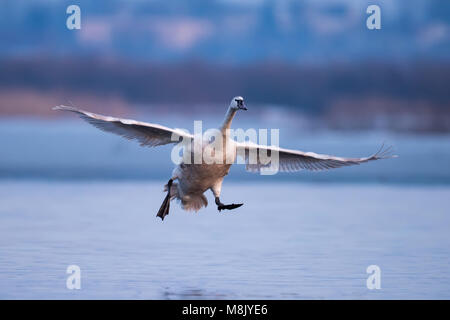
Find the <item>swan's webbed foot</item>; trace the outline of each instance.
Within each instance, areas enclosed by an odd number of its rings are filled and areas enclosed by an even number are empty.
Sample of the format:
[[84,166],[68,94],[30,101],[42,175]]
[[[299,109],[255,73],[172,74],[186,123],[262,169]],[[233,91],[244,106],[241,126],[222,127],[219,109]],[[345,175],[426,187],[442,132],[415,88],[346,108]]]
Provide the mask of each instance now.
[[234,204],[224,205],[223,204],[218,206],[218,209],[219,211],[227,209],[228,210],[236,209],[237,208],[242,206],[243,204],[244,203],[236,204],[232,203]]
[[242,206],[243,204],[244,203],[236,204],[231,204],[225,205],[222,203],[220,201],[219,197],[216,197],[215,199],[215,203],[216,203],[218,207],[218,211],[225,210],[230,210],[235,209]]
[[164,219],[164,217],[169,214],[170,204],[170,190],[173,182],[173,178],[168,181],[168,189],[167,194],[157,214],[157,217],[160,217],[163,221]]

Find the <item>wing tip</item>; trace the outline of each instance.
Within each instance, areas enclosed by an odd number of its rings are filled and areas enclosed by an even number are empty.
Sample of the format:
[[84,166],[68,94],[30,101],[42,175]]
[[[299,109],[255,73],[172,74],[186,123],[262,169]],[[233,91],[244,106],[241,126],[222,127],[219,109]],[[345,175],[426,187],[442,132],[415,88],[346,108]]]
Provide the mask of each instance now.
[[394,149],[392,145],[388,146],[385,149],[385,143],[383,143],[379,150],[370,158],[375,159],[381,159],[398,158],[398,155],[394,154]]
[[76,108],[68,106],[63,105],[60,105],[52,107],[52,110],[56,110],[73,111],[79,111]]

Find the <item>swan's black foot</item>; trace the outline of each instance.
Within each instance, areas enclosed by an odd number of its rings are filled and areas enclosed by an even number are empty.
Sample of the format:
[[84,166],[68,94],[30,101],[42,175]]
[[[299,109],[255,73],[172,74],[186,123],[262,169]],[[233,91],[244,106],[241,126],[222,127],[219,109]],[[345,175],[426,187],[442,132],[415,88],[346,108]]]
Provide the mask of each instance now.
[[219,211],[227,209],[228,210],[236,209],[237,208],[242,206],[243,204],[244,203],[236,204],[232,203],[234,204],[224,205],[223,204],[218,206],[218,209]]
[[164,217],[169,214],[170,204],[170,191],[172,184],[173,180],[171,178],[168,182],[168,191],[166,196],[157,214],[157,217],[160,217],[163,221],[164,219]]
[[221,203],[219,198],[217,197],[216,196],[215,201],[218,207],[218,211],[225,210],[230,210],[235,209],[242,206],[243,204],[244,203],[238,204],[234,204],[225,205],[222,203]]

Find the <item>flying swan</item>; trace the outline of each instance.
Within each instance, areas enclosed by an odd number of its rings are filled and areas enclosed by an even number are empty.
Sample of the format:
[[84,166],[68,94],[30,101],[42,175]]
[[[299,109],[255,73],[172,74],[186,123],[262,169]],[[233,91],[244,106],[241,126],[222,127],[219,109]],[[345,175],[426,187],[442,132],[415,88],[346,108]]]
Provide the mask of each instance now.
[[[169,214],[170,201],[176,198],[181,201],[181,205],[184,210],[192,210],[197,211],[208,204],[204,192],[210,189],[215,197],[215,202],[219,211],[226,209],[231,210],[239,207],[244,204],[223,204],[220,199],[222,183],[237,155],[242,155],[245,160],[247,171],[258,173],[267,168],[267,164],[262,161],[259,156],[260,152],[273,153],[278,153],[278,170],[282,172],[293,172],[305,169],[310,170],[324,170],[363,163],[375,160],[396,157],[390,153],[392,148],[386,148],[382,146],[378,152],[368,157],[360,158],[346,158],[287,149],[271,146],[264,146],[249,142],[239,142],[232,139],[227,135],[227,130],[230,129],[233,118],[238,110],[247,110],[242,97],[238,96],[232,99],[223,122],[219,129],[223,136],[224,157],[233,160],[220,163],[195,163],[183,161],[174,168],[171,178],[165,186],[164,190],[167,194],[157,214],[163,221],[165,216]],[[168,144],[177,144],[179,140],[173,138],[174,136],[193,143],[195,136],[182,130],[169,128],[161,125],[100,115],[72,107],[60,105],[53,108],[53,110],[61,110],[74,112],[87,122],[104,131],[114,133],[130,140],[137,140],[141,146],[153,147]],[[211,141],[207,141],[202,144],[201,151],[197,149],[189,149],[190,155],[194,158],[194,151],[203,153],[204,149],[208,147]],[[257,156],[252,158],[252,154]]]

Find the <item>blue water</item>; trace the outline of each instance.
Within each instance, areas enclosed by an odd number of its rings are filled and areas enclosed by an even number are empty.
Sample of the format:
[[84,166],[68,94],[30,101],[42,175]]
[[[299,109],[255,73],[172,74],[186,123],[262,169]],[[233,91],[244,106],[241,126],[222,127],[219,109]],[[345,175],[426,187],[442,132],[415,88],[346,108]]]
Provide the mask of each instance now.
[[[244,206],[234,211],[219,213],[212,204],[212,196],[208,195],[210,206],[197,214],[185,212],[173,201],[170,214],[163,222],[155,216],[164,196],[162,189],[163,181],[151,183],[99,182],[93,183],[51,182],[4,182],[0,184],[0,298],[89,299],[111,298],[118,299],[237,299],[342,299],[450,299],[450,276],[447,269],[450,264],[450,214],[450,187],[407,187],[403,186],[275,183],[268,184],[224,183],[223,201],[244,202]],[[369,290],[366,286],[366,267],[376,264],[381,268],[381,290]],[[77,264],[81,269],[81,290],[66,289],[66,267]]]
[[[292,176],[263,177],[247,173],[237,166],[223,184],[223,202],[244,202],[244,207],[224,213],[216,210],[211,193],[207,194],[210,206],[196,214],[182,211],[176,202],[172,202],[170,215],[162,222],[155,215],[164,197],[162,187],[171,171],[170,148],[164,147],[157,151],[143,148],[76,122],[6,121],[0,123],[0,142],[2,146],[0,161],[0,298],[123,299],[343,299],[450,299],[450,214],[450,152],[448,136],[406,136],[383,133],[359,134],[304,133],[292,128],[281,134],[281,144],[287,147],[300,147],[306,150],[352,156],[366,155],[376,149],[383,139],[396,147],[400,158],[315,174],[302,172]],[[66,267],[77,264],[81,269],[81,290],[66,289]],[[369,290],[366,286],[368,265],[378,265],[381,270],[381,290]]]
[[[0,121],[0,143],[1,147],[0,168],[0,178],[20,179],[63,180],[131,180],[168,179],[173,167],[170,157],[171,146],[163,146],[156,149],[142,148],[138,144],[99,130],[77,119],[71,121],[32,121],[20,120]],[[377,162],[359,166],[324,172],[302,172],[298,174],[278,174],[272,177],[247,174],[242,165],[233,167],[227,180],[264,181],[273,182],[279,180],[325,182],[364,182],[416,184],[450,184],[450,135],[406,135],[381,132],[363,133],[311,132],[285,124],[280,131],[280,145],[284,147],[348,157],[360,157],[367,156],[377,151],[383,142],[394,147],[399,159]],[[164,118],[159,123],[193,130],[193,120]],[[281,127],[282,123],[264,120],[253,124],[257,128],[267,128],[269,122],[273,128]],[[245,129],[250,128],[250,124],[245,121],[234,121]],[[204,123],[204,129],[210,128],[217,124],[217,120]]]

